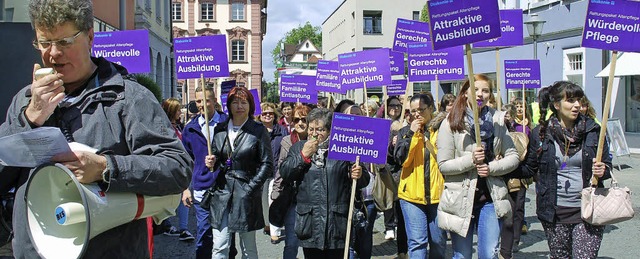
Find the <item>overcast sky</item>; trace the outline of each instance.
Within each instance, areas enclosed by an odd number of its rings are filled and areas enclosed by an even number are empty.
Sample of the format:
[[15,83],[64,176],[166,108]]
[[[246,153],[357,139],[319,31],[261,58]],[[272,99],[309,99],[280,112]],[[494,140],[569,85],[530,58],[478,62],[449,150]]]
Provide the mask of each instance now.
[[322,22],[344,1],[342,0],[269,0],[267,8],[267,32],[263,41],[263,65],[264,79],[268,82],[272,82],[275,68],[272,61],[271,52],[279,40],[290,30],[304,24],[308,21],[314,26],[321,26]]

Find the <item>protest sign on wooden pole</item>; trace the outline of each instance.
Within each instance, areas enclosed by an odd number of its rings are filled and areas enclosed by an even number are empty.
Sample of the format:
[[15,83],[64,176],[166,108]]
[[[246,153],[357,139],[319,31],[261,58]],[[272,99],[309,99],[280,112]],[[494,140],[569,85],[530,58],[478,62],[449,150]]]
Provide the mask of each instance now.
[[[351,188],[350,201],[348,217],[347,224],[347,229],[345,242],[346,242],[344,250],[344,259],[348,259],[349,257],[349,247],[351,232],[353,216],[355,197],[357,186],[357,179],[352,179],[352,184]],[[357,156],[356,159],[355,163],[357,166],[360,162],[360,156]]]
[[[599,138],[596,157],[596,162],[601,162],[601,158],[603,153],[604,143],[606,135],[607,123],[609,118],[609,114],[611,103],[611,97],[616,66],[618,51],[613,51],[611,56],[612,60],[611,61],[608,81],[605,99],[605,105],[602,114],[602,119]],[[592,185],[597,185],[598,178],[594,176],[592,179]]]
[[[471,49],[471,44],[466,44],[465,49],[467,62],[469,83],[468,96],[467,96],[472,107],[473,113],[476,145],[480,148],[482,145],[480,137],[480,130],[478,118],[479,116],[478,109],[478,105],[476,100],[475,81],[473,70],[472,54]],[[459,94],[465,94],[464,92]]]
[[205,128],[207,147],[208,155],[212,155],[211,143],[210,136],[209,117],[207,103],[207,91],[205,87],[204,78],[204,74],[201,74],[200,80],[201,82],[202,94],[203,92],[202,99],[203,107],[205,123]]

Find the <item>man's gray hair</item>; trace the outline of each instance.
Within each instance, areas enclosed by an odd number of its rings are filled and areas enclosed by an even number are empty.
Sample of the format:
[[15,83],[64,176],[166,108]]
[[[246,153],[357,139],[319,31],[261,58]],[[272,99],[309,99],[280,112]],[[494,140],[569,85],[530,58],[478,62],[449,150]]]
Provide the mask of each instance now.
[[332,113],[329,109],[323,108],[315,108],[309,112],[306,119],[308,124],[312,122],[313,121],[319,120],[324,122],[324,125],[325,129],[330,130],[331,126],[332,118]]
[[93,21],[94,17],[93,12],[93,5],[91,0],[30,0],[29,5],[29,14],[32,26],[35,30],[36,27],[43,29],[50,30],[66,22],[70,22],[74,24],[78,30],[86,32],[93,27]]

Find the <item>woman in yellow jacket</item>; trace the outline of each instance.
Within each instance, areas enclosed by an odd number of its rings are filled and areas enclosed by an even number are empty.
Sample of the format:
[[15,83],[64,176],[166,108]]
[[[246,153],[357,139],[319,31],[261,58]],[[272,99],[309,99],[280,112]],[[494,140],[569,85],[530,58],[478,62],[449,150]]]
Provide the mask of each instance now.
[[[395,160],[403,166],[398,189],[398,196],[400,200],[400,204],[404,218],[408,242],[408,258],[444,258],[446,246],[446,233],[437,226],[437,208],[444,184],[444,180],[438,168],[436,157],[435,141],[439,124],[446,115],[442,114],[433,120],[433,114],[435,109],[433,97],[429,94],[420,94],[412,97],[410,103],[411,112],[415,119],[410,125],[403,128],[399,131],[394,153]],[[430,246],[429,253],[427,253],[427,246]]]

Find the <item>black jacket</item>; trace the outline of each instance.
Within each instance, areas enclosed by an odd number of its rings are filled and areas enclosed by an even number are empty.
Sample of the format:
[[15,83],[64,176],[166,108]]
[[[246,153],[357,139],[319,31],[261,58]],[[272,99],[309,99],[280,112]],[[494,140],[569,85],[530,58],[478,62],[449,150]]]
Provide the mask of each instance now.
[[[216,125],[212,149],[213,153],[216,157],[216,163],[213,171],[220,169],[220,175],[216,179],[210,207],[211,216],[210,220],[212,227],[219,229],[224,209],[229,209],[228,223],[229,231],[234,232],[254,231],[264,227],[264,223],[261,194],[264,183],[273,173],[273,160],[269,134],[262,124],[249,119],[239,131],[234,143],[229,143],[227,130],[230,120]],[[226,162],[230,153],[232,162],[230,168],[226,168]],[[235,150],[232,154],[230,145],[236,145]]]
[[[307,248],[314,248],[323,250],[344,248],[352,182],[350,177],[351,162],[327,159],[324,168],[318,168],[313,162],[305,163],[301,153],[302,148],[306,140],[301,140],[292,146],[287,157],[280,166],[280,173],[284,182],[296,181],[300,183],[298,190],[296,211],[295,232],[300,241],[300,246]],[[366,187],[370,179],[368,172],[362,164],[362,177],[357,180],[357,188]]]
[[[521,166],[522,172],[524,177],[530,177],[537,174],[536,192],[537,196],[536,201],[537,215],[539,219],[549,222],[554,222],[557,202],[557,177],[556,150],[553,138],[548,132],[542,142],[539,134],[540,130],[540,126],[536,126],[530,134],[530,140],[525,161]],[[586,135],[583,139],[581,152],[583,157],[582,170],[583,188],[590,186],[590,179],[592,175],[592,169],[593,159],[596,155],[599,135],[600,127],[593,119],[587,119],[586,128]],[[609,143],[605,140],[603,149],[602,162],[606,164],[606,169],[603,178],[598,180],[598,186],[603,187],[602,180],[610,178],[611,158],[609,155]]]

